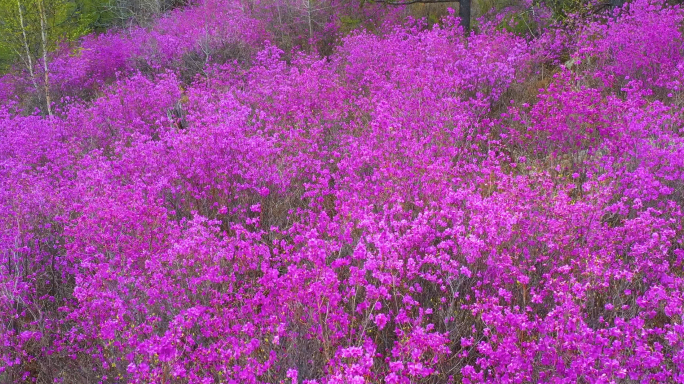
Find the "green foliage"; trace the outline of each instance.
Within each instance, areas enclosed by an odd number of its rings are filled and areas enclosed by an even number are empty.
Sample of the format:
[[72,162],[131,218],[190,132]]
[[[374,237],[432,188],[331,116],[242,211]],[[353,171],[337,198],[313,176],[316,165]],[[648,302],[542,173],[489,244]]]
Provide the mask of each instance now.
[[13,60],[14,56],[11,49],[10,49],[4,44],[0,43],[0,73],[6,71],[10,64]]
[[362,19],[358,18],[356,18],[346,15],[341,15],[340,18],[341,26],[344,32],[348,32],[355,29],[362,23]]
[[[106,7],[108,0],[41,0],[47,14],[47,32],[48,49],[54,49],[60,42],[73,41],[86,34],[103,30],[112,23],[113,17]],[[0,73],[8,70],[11,65],[20,60],[22,55],[26,55],[26,45],[33,56],[37,56],[38,51],[40,51],[40,22],[38,0],[0,0]],[[26,40],[22,38],[26,33]]]
[[109,0],[76,0],[68,4],[72,13],[74,21],[70,36],[70,41],[91,32],[99,32],[103,31],[114,23],[114,14],[108,10]]
[[538,27],[537,23],[533,19],[528,11],[523,12],[516,12],[509,15],[504,19],[501,25],[501,28],[507,31],[515,34],[519,36],[529,36],[534,34]]
[[515,0],[472,0],[472,6],[473,18],[475,19],[478,17],[491,12],[497,13],[504,9],[515,5]]
[[587,0],[545,0],[544,4],[552,10],[555,18],[561,20],[567,18],[568,15],[575,14],[583,14],[587,12],[595,2]]

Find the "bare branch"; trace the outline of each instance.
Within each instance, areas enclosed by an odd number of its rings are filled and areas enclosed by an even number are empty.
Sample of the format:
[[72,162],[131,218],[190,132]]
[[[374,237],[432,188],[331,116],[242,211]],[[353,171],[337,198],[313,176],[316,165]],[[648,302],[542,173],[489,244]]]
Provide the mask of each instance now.
[[423,4],[446,3],[459,3],[459,1],[457,0],[407,0],[403,1],[383,0],[372,0],[372,2],[381,3],[389,5],[404,5],[419,4],[417,3]]

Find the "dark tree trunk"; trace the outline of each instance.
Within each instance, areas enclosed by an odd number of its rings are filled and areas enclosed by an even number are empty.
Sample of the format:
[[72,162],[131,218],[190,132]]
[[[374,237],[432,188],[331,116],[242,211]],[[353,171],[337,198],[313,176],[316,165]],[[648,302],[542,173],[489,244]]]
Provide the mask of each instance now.
[[461,19],[461,24],[463,27],[466,34],[470,32],[471,5],[471,0],[459,0],[459,16]]

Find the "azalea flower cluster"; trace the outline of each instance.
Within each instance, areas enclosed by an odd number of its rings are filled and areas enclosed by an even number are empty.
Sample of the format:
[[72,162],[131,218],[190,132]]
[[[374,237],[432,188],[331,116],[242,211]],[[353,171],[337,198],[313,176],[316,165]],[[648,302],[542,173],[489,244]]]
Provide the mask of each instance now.
[[[465,35],[453,13],[434,27],[414,19],[340,37],[331,56],[284,51],[262,39],[270,30],[255,28],[233,3],[215,3],[214,16],[230,9],[237,22],[208,27],[217,42],[231,39],[249,52],[242,60],[210,60],[188,79],[182,58],[194,49],[190,21],[203,7],[178,11],[166,45],[159,27],[137,30],[138,41],[115,34],[86,38],[81,51],[54,59],[56,83],[68,93],[52,118],[22,112],[15,79],[4,78],[0,128],[0,382],[79,383],[597,383],[684,382],[684,119],[682,10],[657,0],[636,0],[605,19],[590,20],[579,29],[553,29],[531,40],[493,28]],[[140,58],[159,64],[144,70],[133,65]]]

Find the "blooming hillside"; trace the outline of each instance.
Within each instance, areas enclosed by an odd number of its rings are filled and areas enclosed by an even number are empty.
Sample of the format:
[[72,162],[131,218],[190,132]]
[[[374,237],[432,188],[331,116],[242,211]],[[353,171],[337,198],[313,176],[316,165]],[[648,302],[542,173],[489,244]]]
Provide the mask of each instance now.
[[81,48],[55,55],[51,63],[53,92],[63,95],[52,118],[26,110],[39,93],[14,73],[0,81],[0,382],[15,383],[674,383],[684,382],[684,92],[684,11],[656,0],[634,0],[620,11],[584,20],[576,28],[558,26],[527,38],[489,26],[465,36],[452,14],[433,26],[399,17],[399,11],[374,10],[384,22],[372,31],[336,32],[334,23],[318,24],[317,36],[339,35],[329,56],[280,48],[284,33],[266,22],[272,4],[250,10],[231,0],[208,2],[171,13],[152,26],[84,38]]

